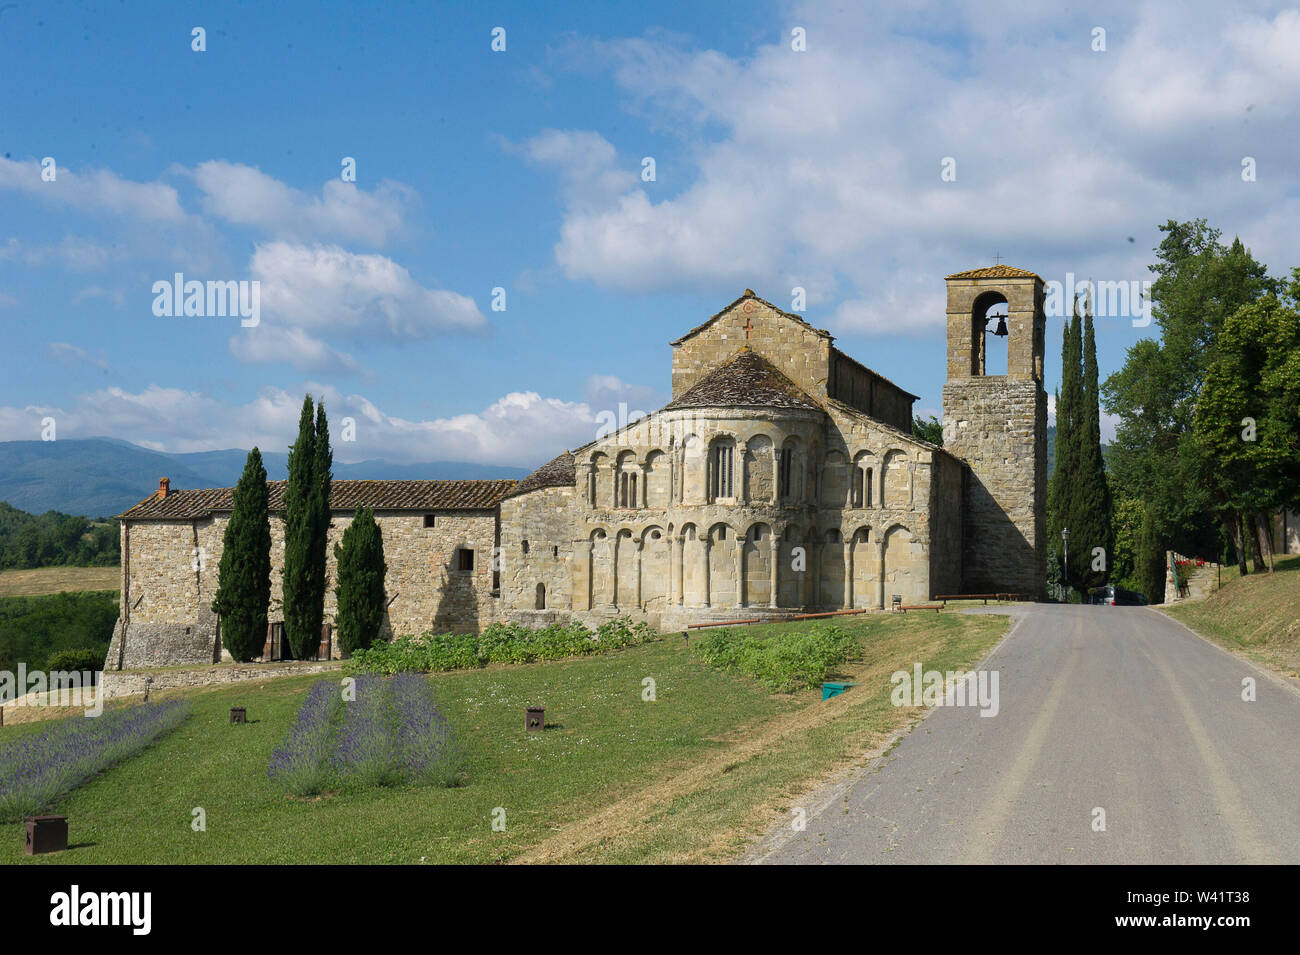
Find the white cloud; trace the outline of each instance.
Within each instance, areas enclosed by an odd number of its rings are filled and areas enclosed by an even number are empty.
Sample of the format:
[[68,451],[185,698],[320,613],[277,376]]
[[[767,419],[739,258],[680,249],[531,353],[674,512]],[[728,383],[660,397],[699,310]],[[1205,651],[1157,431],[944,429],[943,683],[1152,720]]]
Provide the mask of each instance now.
[[260,363],[287,361],[305,372],[355,372],[359,366],[353,358],[326,343],[325,338],[345,341],[388,344],[427,339],[445,333],[479,333],[487,330],[488,322],[472,298],[449,290],[427,288],[416,281],[406,269],[384,255],[351,253],[335,245],[301,245],[283,241],[274,241],[257,247],[250,263],[250,273],[260,284],[262,323],[255,328],[242,329],[229,341],[230,352],[241,361]]
[[187,218],[174,187],[161,182],[137,182],[123,178],[108,170],[75,171],[57,163],[55,179],[49,182],[42,179],[42,166],[38,160],[19,161],[0,158],[0,189],[11,189],[53,204],[70,207],[85,212],[127,217],[146,222],[180,224]]
[[[565,206],[554,257],[567,277],[621,290],[666,291],[805,287],[811,303],[843,302],[827,325],[834,332],[936,336],[943,328],[942,275],[1001,259],[1059,280],[1067,270],[1110,280],[1147,279],[1151,250],[1164,219],[1206,216],[1229,235],[1237,233],[1278,272],[1291,266],[1293,223],[1300,212],[1300,178],[1293,162],[1294,104],[1300,95],[1300,11],[1260,14],[1204,2],[1192,8],[1112,4],[1065,16],[980,4],[948,12],[928,4],[862,9],[799,3],[784,19],[807,29],[808,52],[791,52],[787,36],[744,57],[691,48],[678,36],[580,43],[586,70],[599,63],[642,118],[683,143],[670,161],[678,187],[622,181],[640,154],[623,155],[597,130],[547,130],[531,146],[530,157],[559,168]],[[1250,185],[1240,181],[1240,159],[1253,154],[1269,173]],[[1108,52],[1090,50],[1093,24],[1108,25]],[[941,182],[939,161],[949,155],[957,160],[957,181]]]
[[377,246],[406,230],[405,220],[415,202],[414,190],[398,182],[383,180],[370,193],[337,178],[324,182],[320,196],[312,196],[291,187],[253,167],[223,160],[201,162],[191,173],[203,195],[202,204],[206,213],[236,224],[254,227],[269,235],[307,241],[326,238],[358,240]]

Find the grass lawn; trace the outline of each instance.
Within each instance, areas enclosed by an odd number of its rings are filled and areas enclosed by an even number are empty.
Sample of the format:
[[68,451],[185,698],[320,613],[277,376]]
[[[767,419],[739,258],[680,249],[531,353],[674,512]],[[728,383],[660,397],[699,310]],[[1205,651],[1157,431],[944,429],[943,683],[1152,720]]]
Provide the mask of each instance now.
[[1223,567],[1222,588],[1203,600],[1186,602],[1159,608],[1164,612],[1210,639],[1294,678],[1300,678],[1300,555],[1275,558],[1275,572],[1240,576],[1236,567]]
[[119,566],[103,567],[51,567],[0,571],[0,596],[37,596],[69,591],[115,591],[119,588],[121,572]]
[[[436,863],[526,861],[625,862],[718,861],[736,857],[821,781],[874,749],[920,712],[890,706],[888,674],[917,662],[941,670],[973,667],[1007,629],[1002,616],[908,614],[842,618],[841,625],[862,637],[864,657],[841,675],[862,685],[824,703],[817,688],[773,696],[749,679],[707,669],[676,633],[657,643],[583,659],[432,675],[445,709],[464,735],[470,755],[465,785],[452,789],[401,787],[301,800],[286,796],[267,779],[266,765],[317,675],[185,692],[196,708],[190,720],[162,741],[70,794],[54,810],[69,815],[69,852],[23,858],[19,825],[0,826],[0,861],[31,863]],[[546,732],[525,734],[523,708],[530,704],[546,705]],[[228,725],[229,706],[246,705],[250,724]],[[205,809],[207,832],[191,830],[192,809]],[[642,702],[644,677],[656,680],[656,702]],[[745,629],[754,634],[809,625],[795,623]],[[492,830],[493,811],[505,809],[505,832]],[[33,728],[19,726],[0,730],[0,742]]]

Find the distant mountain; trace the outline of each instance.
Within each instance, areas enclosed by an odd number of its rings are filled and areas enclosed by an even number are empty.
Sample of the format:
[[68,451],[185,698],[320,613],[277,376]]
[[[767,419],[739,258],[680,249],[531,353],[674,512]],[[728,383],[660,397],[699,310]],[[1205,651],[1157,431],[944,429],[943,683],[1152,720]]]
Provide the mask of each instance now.
[[[159,477],[170,477],[173,489],[234,486],[241,474],[247,454],[243,449],[176,454],[160,453],[112,437],[70,440],[0,442],[0,500],[29,513],[38,514],[51,510],[90,517],[111,516],[127,509],[156,490]],[[518,479],[529,473],[529,469],[453,462],[402,464],[377,460],[351,464],[335,463],[333,472],[336,479]],[[286,478],[287,452],[263,453],[263,459],[271,481]]]

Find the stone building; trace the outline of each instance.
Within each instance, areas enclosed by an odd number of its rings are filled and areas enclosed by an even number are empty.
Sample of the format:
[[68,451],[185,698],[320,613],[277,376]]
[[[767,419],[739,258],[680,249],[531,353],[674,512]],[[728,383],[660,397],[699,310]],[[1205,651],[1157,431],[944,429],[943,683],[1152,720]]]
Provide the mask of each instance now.
[[[331,541],[340,535],[357,503],[375,507],[389,567],[389,631],[476,630],[487,621],[507,619],[537,624],[568,618],[594,623],[620,614],[646,619],[665,630],[707,620],[778,617],[792,612],[886,607],[927,601],[937,594],[1012,592],[1038,598],[1045,584],[1046,395],[1043,389],[1044,284],[1034,273],[1001,265],[948,276],[948,374],[943,393],[943,449],[912,436],[913,395],[834,347],[834,337],[747,291],[740,298],[672,343],[672,399],[662,409],[551,460],[522,481],[335,481]],[[157,494],[123,514],[123,610],[109,664],[141,665],[197,656],[210,661],[221,652],[209,605],[232,491],[172,491],[164,484]],[[986,375],[988,335],[1007,339],[1007,374]],[[282,529],[273,514],[273,613],[278,606]],[[272,511],[283,488],[272,485]]]

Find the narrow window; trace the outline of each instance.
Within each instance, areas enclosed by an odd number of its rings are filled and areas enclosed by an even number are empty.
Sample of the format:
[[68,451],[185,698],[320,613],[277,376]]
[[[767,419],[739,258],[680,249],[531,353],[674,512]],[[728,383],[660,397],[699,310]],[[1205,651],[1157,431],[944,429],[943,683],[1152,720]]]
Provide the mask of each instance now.
[[865,502],[863,506],[868,507],[872,507],[872,469],[868,468],[865,472],[865,479],[864,488]]
[[474,569],[474,550],[462,548],[457,551],[457,570],[464,572],[472,572]]
[[782,448],[780,455],[779,482],[779,496],[783,498],[789,498],[793,496],[792,480],[793,450],[789,448]]
[[853,507],[861,508],[865,506],[864,501],[864,490],[866,482],[866,472],[861,466],[855,467],[854,474],[853,499]]
[[732,449],[730,445],[718,444],[714,448],[713,485],[712,489],[714,499],[733,497]]
[[558,545],[554,546],[553,547],[553,556],[554,558],[558,558]]
[[529,553],[529,543],[526,539],[522,541],[522,551],[525,556]]
[[436,516],[433,514],[425,514],[423,518],[423,524],[424,528],[431,528],[435,527]]

